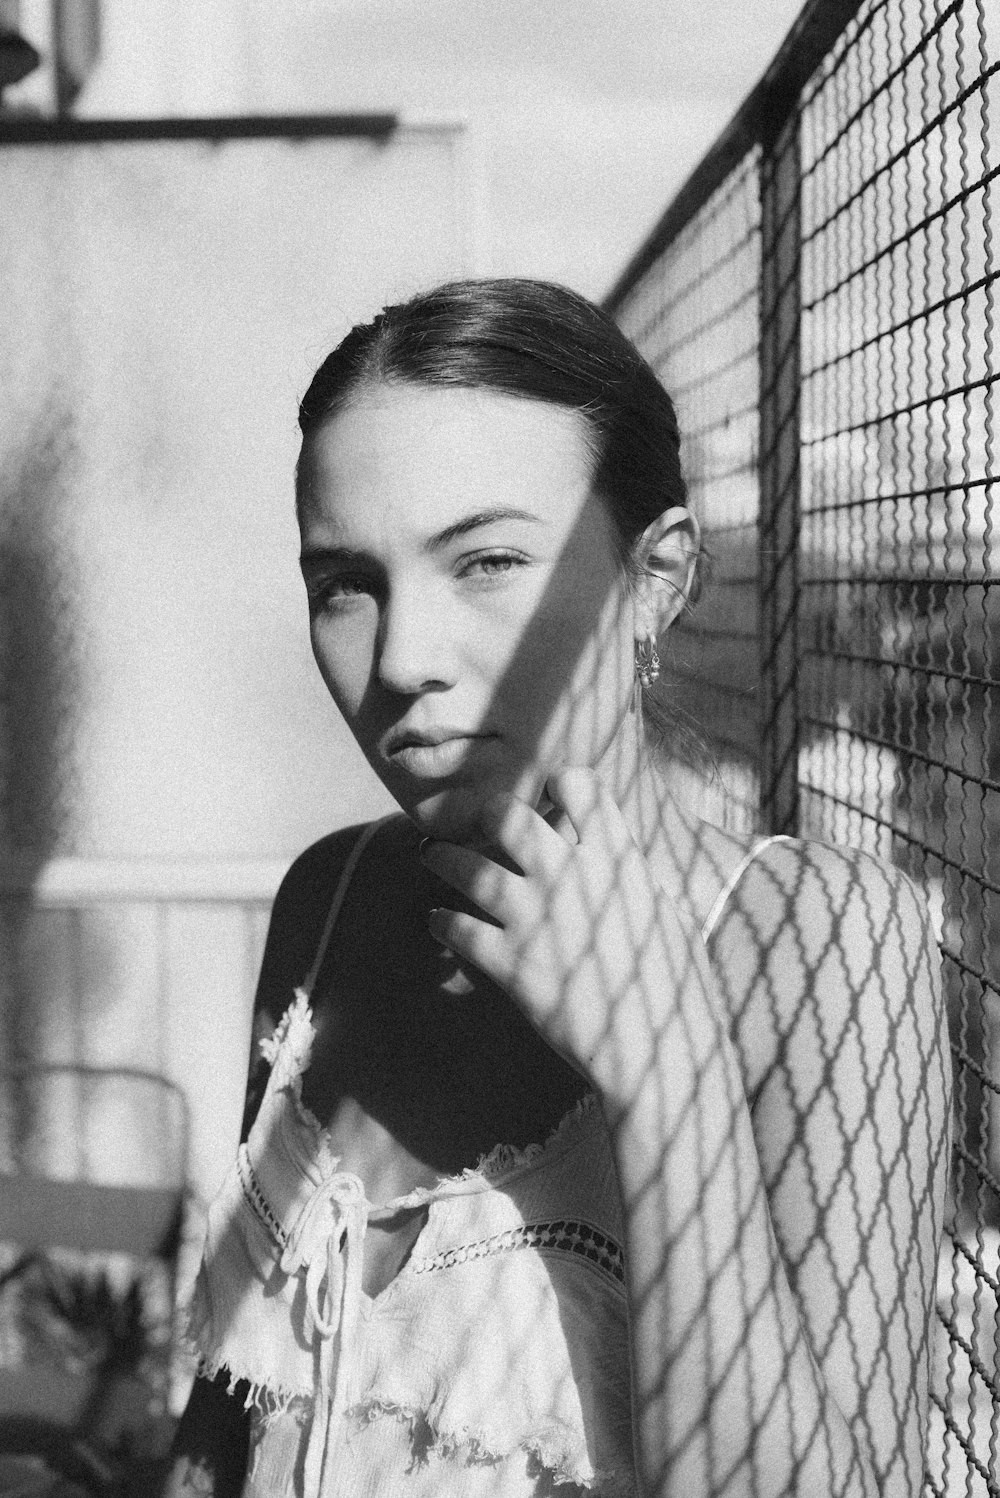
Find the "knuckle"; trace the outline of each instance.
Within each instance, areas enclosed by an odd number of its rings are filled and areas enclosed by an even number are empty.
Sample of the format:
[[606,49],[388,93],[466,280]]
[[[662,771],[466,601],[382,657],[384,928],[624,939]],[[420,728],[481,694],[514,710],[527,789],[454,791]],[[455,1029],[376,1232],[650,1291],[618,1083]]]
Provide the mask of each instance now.
[[468,947],[475,939],[476,929],[477,924],[473,917],[462,911],[452,912],[451,921],[451,931],[454,936],[461,941],[464,947]]
[[585,794],[591,790],[595,779],[593,771],[585,767],[577,766],[567,766],[557,772],[560,780],[560,784],[572,793]]
[[496,915],[502,919],[506,912],[508,904],[508,893],[500,870],[496,872],[483,871],[473,896],[483,909]]
[[561,767],[550,774],[547,784],[550,794],[554,792],[554,798],[561,802],[573,797],[576,789],[575,772],[572,767]]

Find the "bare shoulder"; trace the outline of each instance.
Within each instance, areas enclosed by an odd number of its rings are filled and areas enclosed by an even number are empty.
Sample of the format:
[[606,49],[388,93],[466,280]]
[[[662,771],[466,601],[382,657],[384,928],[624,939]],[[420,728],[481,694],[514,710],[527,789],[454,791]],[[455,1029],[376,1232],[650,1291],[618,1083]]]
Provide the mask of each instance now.
[[712,939],[713,965],[747,1074],[748,1090],[754,1091],[782,1055],[801,1050],[811,1040],[829,1057],[848,1028],[858,1030],[874,1045],[891,1044],[904,1030],[903,1015],[923,1046],[937,1045],[943,1020],[936,945],[925,898],[906,873],[860,850],[795,839],[783,839],[767,844],[751,862],[726,903]]
[[[769,843],[752,862],[734,903],[759,917],[764,907],[770,907],[771,919],[782,918],[810,948],[818,941],[829,945],[844,933],[845,922],[851,934],[877,941],[890,926],[901,925],[903,931],[922,940],[927,928],[926,901],[914,882],[900,869],[860,849],[795,838],[782,838]],[[865,932],[855,928],[861,922]]]
[[832,846],[817,841],[783,838],[769,843],[752,859],[727,901],[714,933],[715,959],[730,963],[738,955],[756,965],[765,957],[791,963],[792,971],[813,971],[830,961],[843,968],[845,978],[858,982],[885,962],[920,956],[933,941],[926,901],[914,882],[904,872],[859,849]]

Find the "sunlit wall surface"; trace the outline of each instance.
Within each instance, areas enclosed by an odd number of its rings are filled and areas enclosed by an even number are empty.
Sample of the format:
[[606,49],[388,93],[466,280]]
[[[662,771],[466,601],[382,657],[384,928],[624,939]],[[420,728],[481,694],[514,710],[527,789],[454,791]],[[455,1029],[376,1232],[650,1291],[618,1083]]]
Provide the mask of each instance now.
[[[297,403],[319,361],[357,318],[464,268],[466,232],[459,132],[427,126],[365,139],[323,134],[297,139],[115,140],[0,146],[0,303],[0,863],[4,869],[0,1063],[35,1061],[152,1067],[183,1083],[194,1106],[192,1172],[207,1192],[231,1151],[245,1077],[250,1006],[270,898],[284,863],[318,835],[386,809],[385,797],[347,735],[311,661],[293,507]],[[52,1148],[39,1135],[38,1164],[102,1171],[124,1139],[114,1109],[84,1109],[66,1154],[65,1111],[54,1098]],[[156,1172],[156,1121],[133,1118],[128,1140],[131,1168]],[[39,1129],[37,1108],[26,1122],[3,1118],[16,1134]]]
[[0,147],[4,215],[0,238],[5,333],[0,354],[0,449],[4,567],[15,575],[4,590],[2,715],[4,749],[3,842],[8,849],[126,857],[292,853],[308,838],[369,808],[373,799],[310,661],[292,507],[296,404],[318,360],[355,319],[458,268],[460,253],[454,134],[402,132],[388,141],[239,141]]

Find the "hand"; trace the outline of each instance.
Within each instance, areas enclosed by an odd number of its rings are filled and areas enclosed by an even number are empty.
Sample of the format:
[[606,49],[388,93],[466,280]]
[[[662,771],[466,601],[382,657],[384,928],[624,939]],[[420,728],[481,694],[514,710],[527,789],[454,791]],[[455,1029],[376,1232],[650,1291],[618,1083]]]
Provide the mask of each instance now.
[[431,932],[460,958],[468,960],[508,993],[552,1048],[600,1087],[607,1061],[623,1046],[646,1045],[657,1032],[669,1003],[671,966],[666,947],[670,922],[664,919],[664,902],[615,802],[590,769],[566,769],[552,776],[545,787],[557,813],[554,826],[529,805],[506,793],[487,802],[479,820],[488,843],[521,872],[511,871],[476,849],[445,842],[428,841],[421,852],[427,867],[475,905],[483,917],[444,908],[431,912]]

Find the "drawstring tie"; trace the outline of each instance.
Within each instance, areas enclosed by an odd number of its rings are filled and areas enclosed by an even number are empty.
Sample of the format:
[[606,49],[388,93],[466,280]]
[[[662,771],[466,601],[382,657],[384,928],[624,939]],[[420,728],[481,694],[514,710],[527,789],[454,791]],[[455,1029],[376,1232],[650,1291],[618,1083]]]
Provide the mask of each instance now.
[[[317,1338],[318,1364],[318,1389],[305,1459],[305,1494],[318,1494],[335,1441],[339,1420],[348,1405],[360,1308],[363,1249],[368,1217],[368,1205],[361,1179],[349,1173],[334,1173],[317,1187],[297,1218],[281,1257],[280,1270],[289,1276],[306,1267],[305,1296]],[[331,1391],[331,1363],[335,1366]]]

